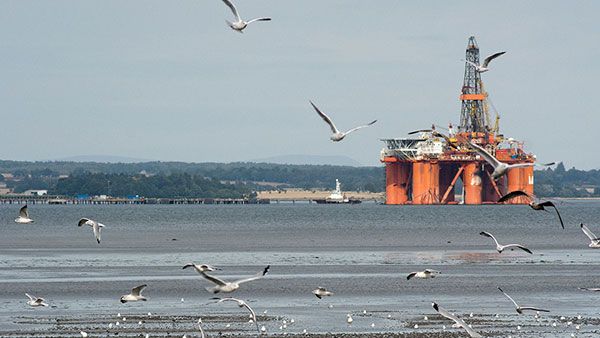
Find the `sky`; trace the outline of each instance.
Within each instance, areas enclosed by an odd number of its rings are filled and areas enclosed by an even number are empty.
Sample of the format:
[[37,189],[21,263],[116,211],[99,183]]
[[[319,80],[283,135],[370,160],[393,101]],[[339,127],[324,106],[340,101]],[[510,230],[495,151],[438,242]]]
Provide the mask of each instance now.
[[[437,124],[459,123],[460,116],[460,93],[464,72],[464,53],[469,36],[476,36],[483,57],[501,50],[508,52],[491,63],[492,70],[483,74],[483,82],[501,116],[500,127],[504,135],[525,141],[526,150],[533,152],[542,162],[557,161],[582,169],[600,168],[596,134],[600,121],[596,98],[600,76],[600,27],[597,20],[600,7],[599,1],[469,1],[237,0],[237,7],[243,17],[271,16],[273,21],[251,24],[242,35],[230,29],[224,21],[233,15],[220,0],[96,0],[44,1],[0,0],[0,159],[21,160],[45,160],[91,154],[112,155],[164,161],[227,162],[293,154],[349,156],[365,165],[378,165],[382,138],[406,137],[407,132]],[[334,120],[341,130],[377,119],[376,125],[359,131],[338,143],[331,142],[329,129],[308,104],[311,99]]]

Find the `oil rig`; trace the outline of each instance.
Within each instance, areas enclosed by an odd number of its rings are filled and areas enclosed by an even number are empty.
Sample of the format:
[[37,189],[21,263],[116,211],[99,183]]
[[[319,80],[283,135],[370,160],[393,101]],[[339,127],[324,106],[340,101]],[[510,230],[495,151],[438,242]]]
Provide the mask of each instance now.
[[[523,151],[523,143],[511,138],[505,138],[499,131],[499,114],[495,112],[494,122],[490,121],[490,109],[493,105],[484,88],[480,73],[474,65],[480,62],[479,48],[474,37],[470,37],[467,46],[465,64],[464,82],[459,99],[462,101],[460,124],[456,131],[450,123],[446,132],[437,130],[435,125],[428,129],[410,133],[416,135],[414,138],[381,139],[387,145],[382,149],[380,159],[386,166],[386,204],[395,205],[409,204],[418,205],[441,204],[496,204],[501,196],[512,191],[521,190],[533,195],[534,183],[533,166],[510,169],[507,174],[496,181],[490,176],[494,169],[467,144],[470,142],[477,143],[502,162],[510,164],[519,163],[535,163],[535,155]],[[521,197],[504,203],[519,204],[527,204],[529,199]],[[460,198],[456,196],[458,190]]]

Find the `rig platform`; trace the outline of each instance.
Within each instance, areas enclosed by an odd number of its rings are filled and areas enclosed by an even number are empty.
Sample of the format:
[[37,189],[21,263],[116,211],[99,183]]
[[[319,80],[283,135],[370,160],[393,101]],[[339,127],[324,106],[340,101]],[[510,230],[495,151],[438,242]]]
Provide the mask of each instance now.
[[[534,173],[533,166],[510,169],[507,174],[496,181],[490,176],[494,169],[467,144],[471,142],[479,144],[500,161],[511,164],[516,163],[535,163],[535,155],[524,152],[523,143],[512,138],[506,139],[499,131],[499,116],[496,111],[495,123],[491,124],[489,107],[493,105],[484,89],[481,74],[473,64],[479,64],[479,49],[474,37],[470,37],[467,46],[464,82],[460,97],[462,104],[460,124],[456,132],[450,124],[445,134],[437,130],[435,124],[429,129],[409,133],[417,136],[410,138],[383,139],[386,145],[381,152],[381,161],[386,165],[386,204],[466,204],[470,205],[485,204],[495,204],[501,196],[511,191],[522,190],[532,195],[534,188]],[[520,197],[504,203],[525,204],[529,202],[527,198]],[[458,186],[462,186],[462,191],[458,191],[461,198],[455,198]]]

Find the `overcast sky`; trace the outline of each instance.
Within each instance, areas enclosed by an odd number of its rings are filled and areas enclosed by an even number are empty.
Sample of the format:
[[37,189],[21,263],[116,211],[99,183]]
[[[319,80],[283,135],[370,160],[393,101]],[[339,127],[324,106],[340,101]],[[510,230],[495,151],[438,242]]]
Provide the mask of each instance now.
[[[41,160],[89,154],[115,155],[160,160],[229,162],[289,154],[346,155],[366,165],[377,165],[382,138],[403,137],[413,129],[459,122],[464,53],[469,35],[475,35],[484,56],[499,51],[508,51],[492,63],[492,70],[483,75],[484,84],[501,116],[501,131],[506,135],[526,141],[526,148],[543,161],[564,161],[567,167],[600,168],[597,131],[600,121],[598,106],[600,74],[600,1],[459,1],[237,0],[242,17],[271,16],[274,21],[251,24],[242,35],[229,29],[224,20],[233,17],[221,0],[150,1],[146,0],[50,1],[0,0],[0,159]],[[335,144],[329,140],[329,129],[309,106],[309,98],[331,116],[341,130],[376,119],[380,122]]]

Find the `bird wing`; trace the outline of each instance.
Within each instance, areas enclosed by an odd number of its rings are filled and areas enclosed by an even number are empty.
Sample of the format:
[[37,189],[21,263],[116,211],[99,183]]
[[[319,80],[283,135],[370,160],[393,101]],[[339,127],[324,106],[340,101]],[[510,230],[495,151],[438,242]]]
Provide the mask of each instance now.
[[469,143],[479,155],[485,159],[485,161],[492,165],[495,168],[500,165],[500,161],[499,161],[493,156],[483,148],[475,143],[469,142]]
[[411,273],[407,275],[407,280],[409,280],[414,277],[417,273],[418,272],[411,272]]
[[260,18],[256,18],[248,21],[246,24],[249,24],[253,22],[260,21],[269,21],[273,20],[269,17],[264,17]]
[[565,228],[564,225],[562,218],[558,210],[555,205],[552,201],[547,201],[537,204],[540,206],[546,207],[550,207],[554,208],[556,212],[560,222],[563,229]]
[[270,265],[268,265],[268,266],[264,268],[262,272],[260,272],[254,276],[236,281],[234,282],[238,284],[249,282],[262,278],[267,274],[270,267]]
[[525,192],[520,190],[516,190],[508,193],[500,198],[497,202],[500,203],[507,201],[513,198],[521,196],[525,196],[529,198],[531,198],[531,196]]
[[206,279],[220,286],[225,286],[227,283],[221,279],[214,276],[208,274],[204,272],[200,272],[201,275]]
[[231,10],[236,17],[238,21],[241,21],[240,15],[239,15],[237,10],[235,6],[231,1],[227,0],[222,0]]
[[143,285],[138,286],[134,288],[133,287],[131,294],[135,296],[140,296],[143,289],[147,287],[147,285],[145,284]]
[[27,293],[24,294],[32,301],[34,301],[38,298],[32,296]]
[[523,312],[523,310],[527,310],[543,312],[551,312],[548,310],[532,307],[522,307],[520,308]]
[[365,125],[362,125],[351,129],[345,132],[344,134],[347,135],[354,131],[370,126],[378,121],[376,120],[373,121]]
[[417,133],[426,132],[431,132],[434,130],[430,129],[419,129],[421,130],[417,130],[409,132],[408,135],[412,135]]
[[514,247],[518,248],[524,251],[530,253],[528,254],[532,254],[532,251],[531,251],[527,248],[526,247],[519,244],[509,244],[504,246],[505,248]]
[[92,226],[95,237],[98,243],[100,243],[101,239],[101,228],[98,223],[95,222],[94,221]]
[[330,127],[333,133],[339,133],[339,131],[336,127],[332,120],[324,113],[318,108],[316,106],[312,101],[309,101],[312,106],[319,115]]
[[582,290],[589,291],[599,292],[600,290],[600,288],[583,288],[579,287],[578,289]]
[[19,212],[20,216],[21,217],[25,218],[29,218],[28,212],[28,208],[26,204],[25,206],[21,207]]
[[435,303],[433,303],[432,306],[439,314],[453,321],[462,327],[466,330],[470,337],[482,337],[480,334],[475,331],[470,327],[461,319],[455,315],[449,312]]
[[518,308],[519,306],[514,300],[499,287],[498,286],[498,290],[504,294],[515,306],[516,307]]
[[479,65],[471,61],[467,60],[464,61],[466,62],[473,66],[477,68],[479,68]]
[[92,220],[85,218],[81,218],[78,223],[78,227],[79,225],[80,227],[90,221]]
[[582,223],[580,225],[582,230],[591,241],[597,241],[599,240],[593,232],[591,232],[587,226]]
[[506,53],[507,52],[500,52],[493,54],[489,56],[484,59],[483,67],[487,67],[490,62],[494,59]]
[[498,241],[496,239],[492,234],[488,232],[483,231],[479,233],[481,234],[480,235],[492,238],[497,245],[499,245]]
[[509,169],[514,168],[520,168],[534,166],[534,163],[519,163],[515,164],[509,164],[508,167]]

